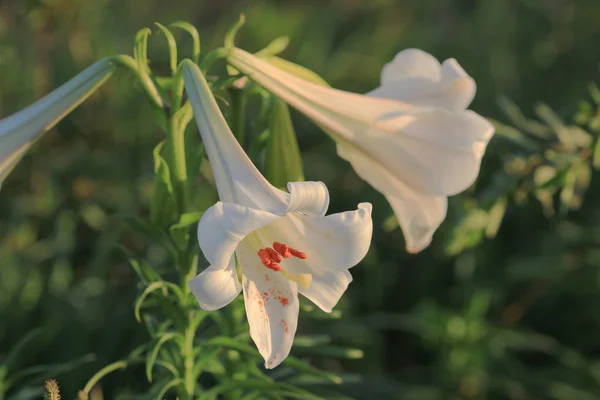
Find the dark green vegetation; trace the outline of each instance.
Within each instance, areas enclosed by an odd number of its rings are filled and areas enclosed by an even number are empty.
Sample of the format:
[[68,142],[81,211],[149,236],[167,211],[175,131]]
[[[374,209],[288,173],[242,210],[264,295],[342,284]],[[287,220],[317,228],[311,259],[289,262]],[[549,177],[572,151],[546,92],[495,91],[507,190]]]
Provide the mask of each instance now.
[[[418,255],[407,255],[385,199],[362,182],[344,161],[336,157],[334,143],[307,120],[293,113],[307,179],[324,181],[330,188],[333,212],[351,208],[361,201],[371,201],[375,207],[374,246],[364,262],[352,270],[355,280],[337,308],[344,316],[334,321],[301,320],[299,334],[331,336],[336,344],[365,350],[363,360],[344,360],[327,354],[309,359],[315,366],[351,377],[339,390],[358,398],[450,399],[454,398],[590,400],[600,398],[600,208],[600,182],[591,168],[600,121],[588,84],[599,81],[600,5],[597,0],[415,1],[275,1],[233,2],[227,1],[5,0],[0,3],[0,116],[8,115],[61,84],[101,57],[130,52],[136,31],[157,21],[188,20],[201,31],[203,53],[221,44],[224,33],[242,11],[248,22],[236,39],[239,46],[255,52],[280,35],[290,35],[291,44],[282,56],[316,71],[335,87],[363,93],[378,85],[380,67],[402,48],[419,47],[442,59],[454,56],[475,79],[479,88],[472,109],[502,123],[486,154],[480,180],[471,191],[451,199],[449,215],[430,248]],[[129,74],[119,71],[100,91],[39,142],[8,179],[0,194],[0,365],[26,334],[32,335],[8,371],[11,375],[39,365],[61,364],[49,374],[58,380],[65,398],[72,398],[94,373],[147,340],[145,329],[134,320],[133,303],[139,292],[138,281],[117,245],[121,244],[159,265],[166,257],[116,216],[127,213],[147,217],[153,182],[152,148],[163,138],[152,117],[150,106]],[[126,392],[143,392],[147,385],[142,366],[111,374],[102,382],[105,399]],[[33,380],[21,379],[7,398],[40,398],[45,377],[35,374]],[[154,38],[149,54],[154,69],[168,71],[166,45]],[[587,131],[594,142],[581,141],[581,129]],[[246,127],[247,140],[259,134]],[[292,351],[303,357],[302,346]]]

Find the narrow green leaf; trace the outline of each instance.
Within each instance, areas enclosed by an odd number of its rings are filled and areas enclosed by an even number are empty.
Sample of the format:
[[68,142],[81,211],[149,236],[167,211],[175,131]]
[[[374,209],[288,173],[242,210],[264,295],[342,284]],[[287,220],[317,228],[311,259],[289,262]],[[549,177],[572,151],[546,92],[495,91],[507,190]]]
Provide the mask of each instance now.
[[51,377],[55,378],[63,374],[74,370],[83,365],[92,362],[97,358],[92,354],[87,354],[87,355],[65,363],[45,365],[39,365],[23,369],[12,375],[9,378],[4,384],[5,389],[12,387],[15,383],[19,383],[19,386],[25,386],[30,383],[35,384]]
[[169,27],[175,27],[184,30],[189,33],[192,38],[193,42],[192,59],[196,65],[198,64],[201,51],[201,46],[200,37],[198,32],[196,28],[191,24],[187,22],[183,21],[177,21],[170,24],[169,23]]
[[151,352],[147,353],[146,364],[146,374],[148,382],[152,383],[152,371],[156,362],[157,357],[162,345],[171,340],[177,337],[181,337],[181,334],[177,332],[169,332],[162,335],[158,340],[153,348]]
[[173,116],[176,121],[177,126],[176,127],[177,130],[181,130],[185,128],[193,118],[193,111],[191,105],[188,100]]
[[146,285],[153,282],[162,280],[161,276],[144,260],[139,258],[133,253],[126,248],[118,244],[117,247],[124,255],[127,259],[129,263],[136,273],[142,282]]
[[173,35],[169,29],[163,25],[155,21],[155,24],[165,35],[169,49],[169,56],[170,61],[171,73],[174,77],[177,71],[178,60],[177,51],[177,44],[175,39]]
[[552,134],[551,129],[540,123],[534,120],[530,120],[525,117],[519,107],[511,100],[505,96],[501,96],[498,100],[498,105],[511,120],[515,125],[515,126],[523,131],[543,139],[552,139]]
[[325,346],[320,346],[309,348],[299,348],[296,350],[298,353],[314,355],[330,357],[333,357],[337,359],[361,359],[364,357],[364,353],[361,349],[351,348],[346,348],[338,346],[330,345]]
[[156,243],[164,247],[166,251],[170,254],[173,259],[176,259],[177,255],[177,249],[167,234],[154,226],[147,221],[133,215],[118,215],[117,217],[125,222],[133,229],[137,232]]
[[300,372],[302,372],[322,378],[334,383],[338,384],[342,383],[342,379],[338,376],[329,372],[320,370],[305,362],[293,356],[289,356],[281,363],[295,369]]
[[525,135],[519,130],[510,126],[506,125],[494,120],[489,119],[495,128],[495,132],[496,136],[502,137],[511,141],[517,144],[530,151],[539,151],[539,145],[534,141]]
[[247,94],[245,90],[234,87],[230,87],[229,91],[231,103],[229,108],[230,112],[229,125],[234,135],[241,146],[245,148],[245,134],[246,116]]
[[237,22],[231,27],[226,35],[224,42],[224,47],[227,49],[231,49],[234,47],[234,43],[235,37],[240,28],[245,24],[245,16],[244,14],[240,14],[240,16]]
[[287,398],[310,400],[323,400],[323,398],[315,395],[305,390],[289,384],[275,382],[246,380],[242,381],[229,381],[218,385],[203,393],[202,397],[199,399],[215,399],[219,394],[226,393],[241,389],[250,389],[259,390],[264,394],[280,394]]
[[164,386],[157,396],[157,399],[164,399],[165,394],[172,388],[178,385],[183,383],[182,378],[178,378],[171,381]]
[[302,160],[291,118],[288,106],[285,102],[277,98],[273,103],[272,113],[270,124],[270,137],[267,145],[266,158],[266,177],[275,187],[285,188],[288,182],[304,181]]
[[596,169],[600,169],[600,136],[596,136],[596,142],[594,146],[593,153],[592,166]]
[[134,53],[134,57],[137,62],[139,70],[147,74],[150,72],[148,64],[147,53],[148,37],[153,32],[148,28],[144,28],[137,32],[135,38]]
[[596,105],[600,106],[600,90],[596,84],[592,82],[592,83],[589,84],[588,89],[589,93]]
[[535,187],[535,190],[537,190],[549,188],[557,186],[558,187],[562,186],[564,184],[567,174],[569,170],[568,168],[564,168],[561,170],[557,171],[553,177],[542,183],[541,183]]
[[271,56],[265,60],[278,68],[298,77],[307,81],[326,87],[330,87],[330,85],[322,78],[317,74],[311,70],[307,68],[276,56]]
[[561,215],[565,215],[571,207],[571,203],[575,195],[575,188],[576,182],[577,172],[579,165],[574,163],[567,171],[565,175],[564,185],[560,193],[560,199],[561,203],[560,206],[559,211]]
[[563,123],[559,116],[545,103],[541,103],[534,106],[535,111],[541,120],[551,127],[553,131],[560,141],[566,148],[570,150],[574,149],[575,145],[572,135],[570,135],[569,131]]
[[102,369],[92,376],[92,378],[88,381],[83,390],[84,393],[89,395],[90,391],[96,384],[101,379],[105,376],[117,370],[124,369],[130,364],[126,361],[118,361],[108,365]]
[[327,335],[297,335],[294,339],[294,347],[298,347],[309,348],[317,346],[325,345],[331,343],[331,337]]
[[41,328],[37,328],[30,331],[17,342],[8,353],[1,364],[4,369],[9,370],[17,361],[21,355],[22,351],[29,346],[42,335],[43,331]]
[[170,362],[167,362],[163,360],[157,360],[156,359],[155,364],[164,368],[170,371],[174,377],[179,377],[179,372],[174,364]]
[[179,221],[171,226],[169,230],[175,230],[188,227],[191,225],[197,224],[201,218],[204,213],[203,211],[201,212],[194,212],[184,213],[180,215]]
[[171,289],[178,298],[181,303],[183,300],[183,294],[178,286],[170,282],[162,281],[151,283],[142,293],[138,299],[135,304],[134,311],[135,316],[137,321],[141,323],[142,321],[140,314],[140,309],[146,298],[150,294],[155,291],[159,289]]
[[153,150],[154,166],[154,172],[161,180],[166,186],[169,194],[173,195],[173,188],[171,180],[171,176],[169,166],[165,159],[160,154],[164,146],[165,142],[163,141],[157,144]]
[[202,372],[208,369],[215,369],[213,364],[219,364],[219,369],[223,368],[217,355],[221,352],[221,348],[215,348],[207,349],[203,347],[199,347],[195,353],[196,359],[192,371],[192,375],[196,380]]
[[199,66],[203,73],[206,74],[210,69],[216,60],[227,58],[228,52],[227,48],[218,48],[209,52],[203,59]]
[[204,342],[203,343],[203,347],[223,347],[232,349],[240,351],[245,353],[249,355],[258,357],[259,355],[258,351],[253,347],[245,343],[243,343],[228,337],[217,337]]
[[500,197],[493,206],[489,212],[488,217],[488,223],[485,229],[485,233],[487,238],[494,238],[496,235],[500,226],[506,211],[507,203],[506,197]]
[[263,58],[267,58],[272,57],[282,52],[286,49],[289,44],[289,36],[282,36],[275,39],[264,48],[256,53],[255,52],[255,56]]
[[149,75],[138,68],[138,64],[136,60],[130,56],[126,55],[118,55],[109,59],[115,65],[124,67],[134,74],[139,80],[150,99],[153,105],[157,107],[161,113],[165,103],[157,88]]

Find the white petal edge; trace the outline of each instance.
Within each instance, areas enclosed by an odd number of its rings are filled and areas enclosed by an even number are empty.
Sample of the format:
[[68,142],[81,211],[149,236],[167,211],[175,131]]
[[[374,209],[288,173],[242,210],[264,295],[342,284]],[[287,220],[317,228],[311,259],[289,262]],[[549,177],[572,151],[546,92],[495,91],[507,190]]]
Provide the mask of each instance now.
[[423,110],[413,114],[394,116],[382,121],[346,147],[353,147],[370,159],[371,164],[378,164],[413,189],[429,195],[446,196],[456,194],[468,188],[477,177],[481,161],[488,143],[495,129],[486,119],[471,111],[452,112],[444,109]]
[[242,242],[236,251],[243,275],[243,289],[246,312],[250,328],[250,334],[265,362],[265,368],[270,369],[277,367],[288,355],[291,349],[297,327],[299,310],[299,304],[296,283],[289,281],[279,273],[270,270],[264,267],[254,253],[251,247]]
[[415,254],[421,251],[430,245],[434,233],[446,217],[447,209],[447,198],[443,196],[432,196],[426,195],[413,191],[406,187],[398,190],[395,196],[388,195],[386,198],[392,207],[397,218],[405,239],[407,252]]
[[237,274],[235,266],[235,258],[232,257],[226,269],[218,267],[210,266],[194,278],[188,282],[189,288],[202,309],[209,311],[217,310],[225,306],[235,299],[242,289]]
[[[359,203],[357,210],[343,212],[320,217],[292,213],[261,230],[268,242],[281,242],[308,255],[306,260],[299,260],[296,264],[301,264],[310,270],[303,271],[318,275],[324,273],[326,268],[333,270],[346,270],[358,264],[364,257],[369,249],[372,235],[372,221],[371,217],[372,207],[371,203]],[[291,268],[289,272],[296,273],[295,268]],[[282,264],[283,268],[288,260],[284,260]]]
[[382,82],[381,86],[368,93],[370,97],[392,99],[411,104],[418,107],[431,108],[445,108],[451,110],[465,110],[475,97],[476,85],[474,81],[464,70],[455,59],[446,59],[441,66],[437,60],[427,53],[414,49],[410,49],[399,53],[394,61],[386,65],[382,72]]
[[189,60],[183,60],[183,76],[186,90],[211,166],[221,201],[230,202],[261,209],[284,209],[287,202],[288,195],[272,186],[262,175],[248,157],[232,133],[218,106],[210,88],[198,66]]
[[306,182],[289,182],[287,186],[290,196],[290,202],[286,212],[292,212],[294,211],[316,216],[324,216],[326,213],[329,206],[330,199],[328,190],[326,186],[323,182],[314,182],[308,181]]
[[330,314],[352,281],[352,275],[347,271],[334,271],[330,270],[319,276],[313,276],[312,284],[306,289],[299,288],[299,293],[307,298],[325,312]]
[[404,235],[407,251],[413,253],[419,252],[429,245],[435,231],[443,221],[446,215],[447,199],[443,196],[431,196],[415,191],[387,170],[375,163],[361,152],[346,144],[338,143],[338,155],[350,162],[357,174],[377,190],[384,194],[394,211]]
[[439,81],[441,73],[440,71],[441,67],[439,61],[432,55],[420,49],[409,48],[402,51],[397,54],[394,59],[383,67],[381,75],[381,84],[384,85],[404,79],[417,77],[424,78],[435,81]]
[[238,244],[246,235],[263,226],[275,221],[282,217],[265,211],[250,208],[230,203],[217,202],[204,213],[198,225],[198,239],[200,247],[205,257],[212,266],[223,269],[227,267],[234,252]]

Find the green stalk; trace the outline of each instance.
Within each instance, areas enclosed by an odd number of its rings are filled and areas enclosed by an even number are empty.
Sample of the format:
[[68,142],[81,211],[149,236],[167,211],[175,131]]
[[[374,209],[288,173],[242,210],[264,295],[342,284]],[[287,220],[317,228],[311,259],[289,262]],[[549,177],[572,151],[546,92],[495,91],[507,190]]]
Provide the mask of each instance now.
[[233,133],[242,147],[245,147],[245,118],[247,98],[244,90],[233,87],[229,91],[231,98],[230,106],[231,114],[230,126]]
[[179,214],[183,213],[187,210],[188,204],[187,170],[185,150],[185,142],[184,138],[185,126],[178,126],[175,120],[172,116],[169,116],[167,124],[167,135],[170,142],[169,148],[171,152],[170,157],[171,158],[170,162],[172,170],[172,174],[174,179],[174,189],[175,191]]

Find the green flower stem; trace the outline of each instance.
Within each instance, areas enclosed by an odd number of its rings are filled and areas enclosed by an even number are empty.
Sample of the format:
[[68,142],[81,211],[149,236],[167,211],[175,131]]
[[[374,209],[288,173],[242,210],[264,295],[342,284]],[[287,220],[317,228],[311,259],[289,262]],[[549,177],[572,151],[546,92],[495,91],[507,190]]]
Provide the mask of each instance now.
[[194,353],[193,348],[196,329],[197,328],[193,322],[193,317],[194,313],[190,312],[188,315],[188,326],[184,333],[184,337],[185,339],[181,354],[183,358],[184,368],[184,381],[186,394],[191,397],[193,396],[195,385],[195,377],[193,376],[194,358]]
[[110,61],[115,65],[124,67],[134,74],[139,80],[147,94],[153,105],[159,108],[164,108],[165,104],[157,89],[149,75],[145,71],[141,71],[136,60],[130,56],[126,55],[121,55],[110,58]]
[[245,148],[245,118],[247,98],[246,94],[244,90],[232,87],[229,91],[231,98],[230,106],[231,112],[231,118],[230,123],[231,129],[241,146]]
[[183,213],[187,210],[188,204],[187,168],[186,161],[184,133],[185,131],[185,125],[183,126],[178,125],[176,119],[170,116],[167,123],[167,134],[170,144],[169,148],[171,153],[170,158],[171,169],[174,180],[173,184],[176,195],[177,205],[178,203],[179,213]]

